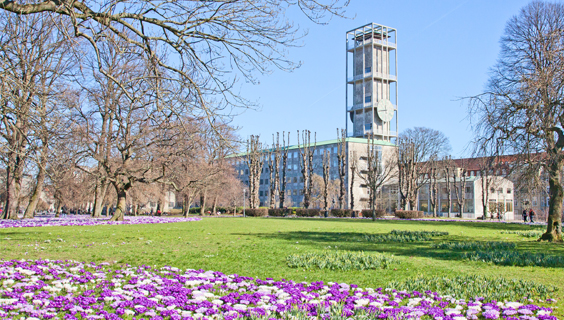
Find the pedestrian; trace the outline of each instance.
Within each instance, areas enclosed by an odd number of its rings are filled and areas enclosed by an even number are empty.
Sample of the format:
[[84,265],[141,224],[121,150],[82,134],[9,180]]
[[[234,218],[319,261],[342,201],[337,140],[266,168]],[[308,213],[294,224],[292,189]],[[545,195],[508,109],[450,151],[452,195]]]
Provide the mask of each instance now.
[[532,223],[534,223],[534,219],[535,213],[533,209],[531,208],[529,212],[529,221]]
[[527,218],[528,212],[527,214],[527,209],[524,209],[522,213],[523,220],[526,224],[527,220]]

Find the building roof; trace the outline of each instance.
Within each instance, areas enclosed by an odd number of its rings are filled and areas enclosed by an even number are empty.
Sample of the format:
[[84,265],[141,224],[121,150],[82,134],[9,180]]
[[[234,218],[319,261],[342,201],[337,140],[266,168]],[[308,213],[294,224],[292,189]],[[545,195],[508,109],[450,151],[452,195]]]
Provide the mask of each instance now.
[[[368,139],[364,138],[358,138],[350,137],[346,138],[346,142],[359,143],[368,144]],[[320,141],[316,143],[316,147],[339,143],[341,141],[338,139],[333,139],[331,140]],[[386,146],[395,147],[395,144],[388,141],[379,140],[375,140],[373,145]],[[226,158],[245,156],[247,152],[242,152],[227,156]],[[288,150],[297,150],[301,144],[299,145],[292,145],[288,147]],[[262,151],[272,151],[272,149],[266,149]],[[310,145],[313,146],[313,144]]]

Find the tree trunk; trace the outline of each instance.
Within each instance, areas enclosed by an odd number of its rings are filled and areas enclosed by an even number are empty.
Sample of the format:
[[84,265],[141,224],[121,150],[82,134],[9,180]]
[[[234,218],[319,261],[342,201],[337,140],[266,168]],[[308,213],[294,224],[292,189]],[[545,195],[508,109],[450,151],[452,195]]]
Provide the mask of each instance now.
[[183,204],[182,213],[184,217],[188,217],[189,213],[189,208],[188,195],[186,194],[184,194]]
[[34,217],[38,202],[39,202],[41,194],[43,191],[44,182],[46,173],[45,166],[45,161],[42,160],[39,166],[39,170],[38,174],[36,178],[37,182],[24,215],[24,219],[32,218]]
[[215,215],[217,211],[216,211],[218,196],[217,194],[214,198],[213,204],[212,206],[213,210],[212,208],[212,214],[214,214]]
[[18,180],[14,176],[14,172],[10,165],[8,165],[6,175],[7,173],[6,182],[6,201],[2,217],[2,219],[18,219],[17,210],[17,189],[16,185]]
[[124,219],[126,208],[126,196],[127,192],[126,192],[125,188],[124,188],[120,186],[115,186],[117,197],[117,206],[112,217],[109,221],[123,221]]
[[56,219],[58,217],[60,217],[60,213],[62,205],[62,202],[61,201],[57,201],[57,203],[55,215]]
[[206,190],[205,190],[200,193],[200,216],[203,216],[205,214],[205,210],[206,194]]
[[101,179],[96,183],[95,192],[94,209],[92,215],[93,218],[97,218],[101,217],[101,215],[103,208],[103,202],[107,191],[108,185],[105,181],[104,179]]
[[549,181],[549,191],[550,195],[549,200],[549,211],[547,225],[547,231],[543,234],[539,240],[556,241],[562,241],[562,203],[564,199],[564,190],[562,186],[560,177],[562,164],[560,161],[554,161],[548,169]]

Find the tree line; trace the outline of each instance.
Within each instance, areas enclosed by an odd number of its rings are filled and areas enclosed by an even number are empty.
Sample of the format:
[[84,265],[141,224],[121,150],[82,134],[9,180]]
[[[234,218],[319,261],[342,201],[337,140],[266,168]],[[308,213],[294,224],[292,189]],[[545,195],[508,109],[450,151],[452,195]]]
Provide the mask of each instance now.
[[141,2],[117,1],[47,1],[0,1],[0,139],[4,178],[2,219],[17,219],[19,208],[28,201],[25,217],[33,217],[43,192],[48,190],[56,200],[57,208],[93,201],[92,216],[100,216],[102,204],[112,200],[116,208],[112,220],[122,220],[129,203],[134,207],[152,192],[161,195],[170,189],[182,195],[187,206],[198,193],[207,198],[212,176],[229,175],[216,181],[228,181],[232,175],[222,158],[236,146],[237,139],[228,123],[240,108],[254,108],[254,104],[238,94],[234,88],[239,78],[255,83],[256,74],[266,74],[274,69],[291,70],[299,66],[287,57],[286,48],[297,45],[305,34],[284,16],[288,10],[299,10],[315,23],[325,23],[334,16],[342,16],[347,0],[252,1],[239,0],[223,2],[182,1],[178,2],[151,0]]

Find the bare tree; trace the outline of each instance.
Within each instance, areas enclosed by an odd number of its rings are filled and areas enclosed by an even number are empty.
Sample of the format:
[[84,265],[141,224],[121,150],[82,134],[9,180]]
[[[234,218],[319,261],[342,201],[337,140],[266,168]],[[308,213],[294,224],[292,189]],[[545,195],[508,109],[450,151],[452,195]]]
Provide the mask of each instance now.
[[[6,165],[6,202],[2,218],[17,219],[17,210],[24,170],[29,161],[34,159],[37,174],[34,194],[41,193],[44,174],[46,155],[49,151],[50,133],[49,129],[51,122],[46,119],[48,115],[52,121],[56,105],[55,98],[64,91],[61,81],[71,63],[67,52],[71,45],[56,26],[57,20],[45,14],[24,17],[4,11],[0,16],[1,24],[0,41],[0,134],[3,141],[3,159]],[[37,203],[38,197],[34,196],[30,203],[33,208]],[[26,216],[33,215],[34,208]]]
[[282,160],[281,172],[279,184],[280,188],[279,195],[279,207],[284,208],[285,201],[286,197],[286,187],[287,181],[286,177],[287,167],[288,152],[290,143],[290,134],[288,131],[288,141],[286,144],[285,135],[284,131],[282,135],[283,141],[281,152]]
[[438,210],[439,192],[438,186],[439,172],[439,163],[436,156],[432,156],[429,161],[428,171],[429,181],[429,200],[432,207],[433,213],[433,217],[437,217]]
[[441,156],[450,150],[450,144],[448,138],[442,133],[436,130],[422,127],[414,127],[416,128],[406,130],[399,136],[398,141],[397,154],[398,178],[400,197],[400,207],[405,211],[408,207],[414,210],[417,208],[416,203],[417,195],[420,188],[428,183],[428,176],[425,174],[428,173],[429,159],[434,156]]
[[[562,117],[564,96],[564,52],[562,48],[564,37],[564,4],[534,1],[523,8],[520,13],[509,20],[501,40],[501,49],[500,56],[487,85],[486,92],[470,99],[470,112],[476,120],[475,132],[478,137],[478,144],[494,147],[498,154],[509,153],[522,155],[522,161],[528,164],[530,170],[537,171],[540,167],[547,172],[550,192],[548,224],[546,232],[540,239],[551,241],[562,241],[562,204],[564,200],[564,190],[561,179],[564,162],[564,117]],[[540,159],[534,155],[544,151],[544,156]]]
[[279,184],[280,179],[279,175],[280,165],[280,161],[282,156],[280,143],[279,138],[279,132],[277,134],[276,142],[273,134],[273,143],[269,153],[269,165],[270,183],[269,187],[270,191],[270,208],[273,209],[276,207],[276,196],[278,195],[280,187]]
[[342,128],[339,136],[339,129],[337,129],[338,151],[337,155],[338,165],[338,170],[340,185],[340,189],[339,196],[338,200],[340,209],[344,209],[345,205],[346,186],[345,182],[346,172],[346,131]]
[[[254,83],[256,73],[268,73],[273,68],[292,70],[300,65],[286,59],[286,48],[296,46],[304,34],[287,19],[286,10],[297,6],[312,22],[325,23],[335,15],[342,16],[344,6],[348,5],[348,0],[297,0],[252,1],[244,0],[220,1],[176,1],[148,0],[144,1],[104,0],[21,1],[1,0],[0,9],[19,15],[30,15],[43,12],[62,17],[60,24],[75,41],[84,42],[97,57],[100,65],[100,72],[120,85],[124,85],[123,80],[108,72],[103,66],[101,54],[108,38],[117,38],[122,41],[113,43],[117,52],[133,50],[143,53],[147,62],[147,74],[157,82],[165,79],[177,81],[195,95],[197,105],[205,112],[212,114],[228,105],[246,106],[250,103],[238,95],[233,89],[235,80],[241,76]],[[206,100],[214,94],[217,99],[221,98],[224,103],[214,103]]]
[[376,207],[377,195],[380,190],[380,187],[392,176],[395,171],[395,161],[388,154],[387,159],[383,154],[381,148],[375,144],[375,136],[371,134],[366,138],[368,139],[366,154],[366,167],[358,168],[354,168],[357,170],[356,174],[364,183],[368,187],[370,199],[369,204],[372,211],[372,219],[376,221]]
[[355,172],[357,171],[358,167],[358,162],[356,152],[353,151],[349,157],[350,165],[350,209],[354,211],[354,188]]
[[299,132],[297,132],[298,142],[298,150],[300,158],[300,164],[303,181],[303,187],[302,191],[303,195],[303,205],[305,209],[309,208],[311,192],[313,185],[312,179],[313,173],[313,156],[316,149],[316,139],[314,135],[314,144],[312,149],[311,142],[311,132],[307,130],[302,130],[302,143],[300,143]]
[[258,208],[260,204],[259,195],[260,178],[263,166],[263,145],[259,140],[260,136],[256,135],[251,135],[247,142],[247,148],[246,152],[248,171],[249,169],[249,196],[250,200],[249,204],[250,208]]
[[[456,167],[450,156],[445,156],[441,162],[442,166],[443,176],[445,180],[445,191],[447,198],[447,209],[448,217],[451,218],[452,212],[452,185],[456,183]],[[454,176],[454,180],[451,180],[453,176]]]
[[329,195],[330,173],[330,152],[327,150],[325,150],[322,156],[323,178],[323,209],[326,213],[329,209],[329,205],[328,201]]
[[464,162],[461,167],[462,168],[458,168],[457,172],[453,172],[453,180],[455,195],[457,206],[459,210],[460,216],[458,217],[462,218],[463,216],[466,197],[466,186],[468,177]]

